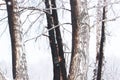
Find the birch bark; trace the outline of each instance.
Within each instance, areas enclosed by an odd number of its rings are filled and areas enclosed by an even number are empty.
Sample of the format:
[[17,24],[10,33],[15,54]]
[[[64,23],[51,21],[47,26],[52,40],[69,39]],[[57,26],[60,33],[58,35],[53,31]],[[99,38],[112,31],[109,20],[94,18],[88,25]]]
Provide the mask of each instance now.
[[18,7],[17,0],[4,0],[6,1],[6,5],[7,9],[8,17],[9,30],[11,39],[12,55],[12,65],[13,79],[18,80],[28,80],[27,67],[26,57],[25,55],[23,41],[22,32],[22,28],[20,20],[19,8]]
[[87,72],[88,64],[87,66],[88,62],[88,58],[89,42],[89,19],[87,9],[87,0],[70,0],[71,8],[72,25],[72,51],[71,60],[69,73],[68,80],[87,80]]

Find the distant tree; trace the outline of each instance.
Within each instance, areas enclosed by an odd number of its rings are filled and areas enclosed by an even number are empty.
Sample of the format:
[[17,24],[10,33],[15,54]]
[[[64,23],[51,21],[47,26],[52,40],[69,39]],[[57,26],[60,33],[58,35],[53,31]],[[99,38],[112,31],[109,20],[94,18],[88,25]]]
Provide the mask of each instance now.
[[101,33],[100,46],[98,56],[98,65],[97,76],[96,80],[101,80],[102,79],[101,74],[102,76],[102,69],[103,63],[104,53],[104,49],[105,35],[105,26],[106,12],[106,3],[105,5],[106,1],[107,0],[102,1],[104,2],[103,9],[102,20],[102,24]]
[[6,2],[8,17],[9,30],[11,39],[12,55],[12,67],[13,79],[18,80],[28,80],[27,68],[26,63],[26,57],[24,51],[24,47],[22,41],[22,29],[20,19],[19,11],[17,3],[17,0],[5,0]]
[[89,19],[87,9],[87,0],[70,0],[71,10],[72,27],[72,53],[71,57],[70,68],[68,78],[68,80],[87,80],[87,71],[88,57],[89,41]]
[[100,44],[101,32],[102,18],[102,12],[103,0],[98,0],[97,7],[97,9],[96,13],[97,11],[96,18],[97,16],[96,20],[97,24],[96,25],[96,56],[95,69],[93,71],[94,75],[93,76],[93,80],[95,80],[97,75],[98,62],[99,58],[98,60],[99,54]]

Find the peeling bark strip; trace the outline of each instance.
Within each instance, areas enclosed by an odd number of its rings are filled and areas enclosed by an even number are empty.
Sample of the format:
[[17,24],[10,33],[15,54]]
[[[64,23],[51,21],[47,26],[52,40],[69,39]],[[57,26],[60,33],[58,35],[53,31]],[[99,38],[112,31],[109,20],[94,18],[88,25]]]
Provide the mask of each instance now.
[[[53,29],[49,31],[49,38],[51,49],[52,57],[53,61],[53,65],[54,73],[53,71],[54,79],[52,80],[60,80],[60,66],[58,58],[59,54],[57,52],[57,48],[55,36],[55,29]],[[52,14],[52,11],[51,6],[52,8],[51,0],[45,0],[46,9],[47,8],[51,10],[48,10],[49,14],[47,13],[46,13],[48,28],[47,26],[48,30],[54,27],[54,22]]]
[[12,53],[12,65],[13,79],[18,80],[28,80],[27,70],[26,63],[25,53],[23,51],[22,36],[22,30],[19,16],[17,4],[17,0],[5,0],[6,2],[8,16],[8,20],[10,35],[11,39]]
[[87,72],[88,56],[89,40],[89,19],[87,9],[87,0],[70,0],[71,8],[72,25],[72,52],[70,66],[68,78],[68,80],[87,80]]
[[107,0],[104,0],[104,4],[102,18],[102,23],[101,36],[100,46],[98,60],[98,67],[97,76],[96,80],[101,80],[102,76],[101,77],[102,71],[103,61],[104,53],[104,49],[105,35],[105,21],[104,21],[106,18],[106,3],[105,5],[106,1]]

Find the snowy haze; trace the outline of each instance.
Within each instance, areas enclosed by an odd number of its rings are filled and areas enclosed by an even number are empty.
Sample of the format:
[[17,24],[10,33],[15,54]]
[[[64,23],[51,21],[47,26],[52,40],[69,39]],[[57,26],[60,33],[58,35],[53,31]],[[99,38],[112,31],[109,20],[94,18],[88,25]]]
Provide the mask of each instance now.
[[[107,19],[108,21],[106,25],[106,39],[104,52],[105,56],[105,61],[106,61],[104,69],[104,75],[105,80],[119,80],[120,70],[120,51],[119,47],[120,43],[120,36],[119,31],[120,33],[120,28],[119,23],[120,25],[120,19],[117,17],[120,16],[120,6],[117,0],[109,0],[110,5],[108,7]],[[44,36],[42,36],[38,38],[37,39],[31,40],[25,43],[25,49],[27,61],[28,71],[28,73],[30,80],[52,80],[53,76],[53,68],[52,63],[51,50],[50,50],[48,37]],[[47,25],[45,17],[46,19],[46,17],[44,13],[39,11],[35,11],[33,12],[29,10],[30,11],[26,11],[21,14],[21,19],[22,23],[23,31],[25,33],[24,40],[25,41],[34,37],[38,35],[43,33],[47,35],[48,35],[46,27]],[[7,20],[7,18],[3,19],[5,20],[0,21],[0,67],[1,70],[4,75],[11,80],[12,80],[12,73],[11,66],[12,68],[11,55],[11,47],[9,31]],[[88,80],[92,80],[92,74],[93,76],[92,70],[94,67],[95,58],[96,52],[96,42],[95,38],[96,34],[95,30],[96,16],[96,8],[91,8],[93,9],[89,9],[90,22],[91,28],[91,33],[89,55],[89,67]],[[60,27],[62,34],[64,49],[67,52],[72,52],[71,51],[71,25],[64,25]],[[60,9],[59,8],[58,13],[60,24],[65,23],[69,23],[71,22],[70,18],[71,20],[70,12],[65,10]],[[38,7],[37,5],[43,0],[30,0],[27,2],[28,0],[18,0],[22,3],[19,5],[23,6],[23,5],[27,7],[28,6],[37,6],[37,8],[44,9],[44,6],[45,8],[43,1]],[[69,9],[70,9],[69,0],[62,0],[59,1],[57,0],[57,7],[61,8],[62,7]],[[97,0],[89,0],[88,3],[88,7],[92,7],[97,5]],[[6,10],[0,10],[0,20],[5,17],[7,16],[7,14]],[[40,17],[34,24],[27,33],[26,32],[29,27],[34,20],[36,20],[40,15]],[[66,53],[65,57],[66,55],[67,64],[69,64],[68,60],[70,55],[67,53]],[[0,6],[0,9],[5,9],[5,4],[4,6]],[[0,3],[4,3],[4,1],[0,0]],[[68,65],[66,65],[67,67],[67,72],[68,70]],[[118,3],[114,4],[110,4],[112,3],[115,3],[116,2]],[[64,3],[65,4],[60,3],[63,1]],[[26,4],[22,4],[23,1]],[[26,21],[24,20],[28,17],[28,18]]]

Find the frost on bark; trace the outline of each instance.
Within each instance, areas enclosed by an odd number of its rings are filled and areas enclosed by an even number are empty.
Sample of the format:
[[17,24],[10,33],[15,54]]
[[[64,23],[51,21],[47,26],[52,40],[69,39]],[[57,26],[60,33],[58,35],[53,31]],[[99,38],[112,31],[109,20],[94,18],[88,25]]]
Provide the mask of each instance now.
[[100,43],[101,33],[102,19],[102,12],[103,0],[98,0],[97,9],[97,14],[96,18],[97,16],[96,20],[97,18],[96,22],[97,20],[96,27],[96,60],[94,72],[93,79],[94,80],[96,79],[97,72],[98,64],[99,51],[100,47]]
[[102,23],[101,27],[102,25],[101,30],[101,34],[100,45],[99,52],[98,61],[98,65],[97,76],[96,80],[101,80],[102,78],[102,72],[103,62],[104,54],[104,50],[105,36],[105,26],[106,12],[106,0],[102,0],[104,1],[103,8],[102,19]]
[[68,78],[68,80],[87,80],[88,63],[88,58],[89,42],[89,19],[87,9],[87,0],[70,0],[71,8],[72,25],[72,51],[71,60],[69,73]]
[[11,39],[12,55],[12,65],[13,79],[18,80],[28,80],[27,67],[26,61],[26,57],[24,52],[24,48],[22,38],[22,29],[20,19],[19,8],[18,10],[17,0],[5,0],[6,2],[7,11],[8,15],[8,20],[10,35]]
[[99,54],[100,42],[101,32],[102,18],[102,11],[103,1],[102,0],[98,0],[97,9],[97,17],[96,30],[96,54],[97,52],[96,57],[96,62],[97,64]]
[[106,1],[104,0],[98,0],[98,4],[97,7],[98,5],[97,12],[97,18],[96,33],[96,51],[97,55],[96,56],[96,60],[94,72],[93,80],[101,80],[102,70],[103,64],[104,50],[105,35],[105,23],[106,15],[104,14],[106,14],[105,10],[106,6]]

